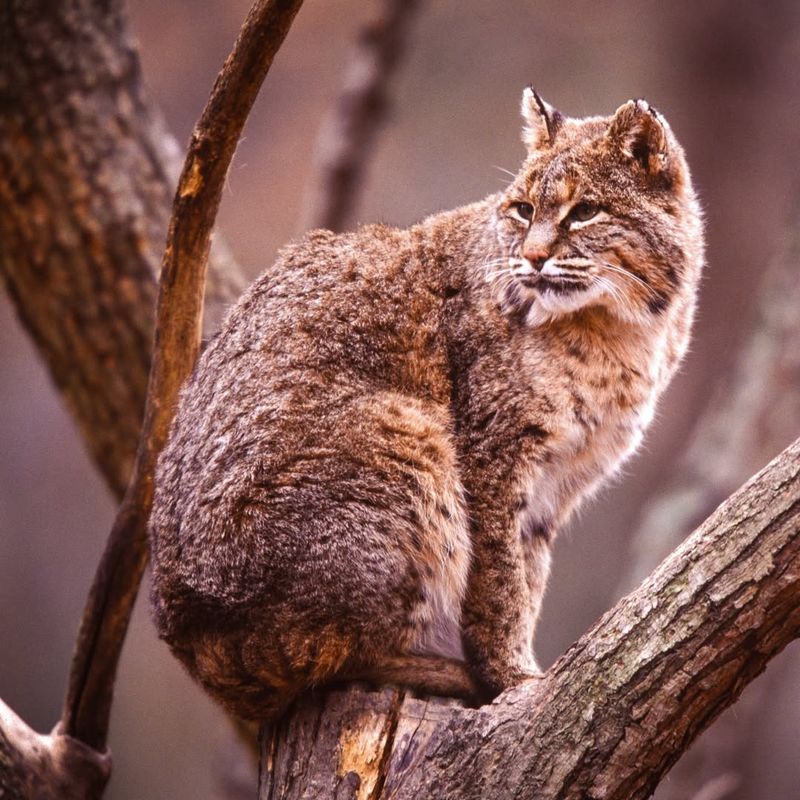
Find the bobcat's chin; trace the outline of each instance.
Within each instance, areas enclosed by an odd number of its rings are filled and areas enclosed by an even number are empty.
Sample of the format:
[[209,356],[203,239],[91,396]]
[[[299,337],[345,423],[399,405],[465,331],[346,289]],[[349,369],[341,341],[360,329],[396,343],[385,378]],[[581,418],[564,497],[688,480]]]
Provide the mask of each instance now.
[[604,293],[602,288],[593,282],[581,283],[544,279],[540,279],[535,284],[525,287],[525,291],[530,292],[532,301],[526,317],[527,324],[534,326],[545,324],[555,319],[575,312],[592,305],[598,305]]

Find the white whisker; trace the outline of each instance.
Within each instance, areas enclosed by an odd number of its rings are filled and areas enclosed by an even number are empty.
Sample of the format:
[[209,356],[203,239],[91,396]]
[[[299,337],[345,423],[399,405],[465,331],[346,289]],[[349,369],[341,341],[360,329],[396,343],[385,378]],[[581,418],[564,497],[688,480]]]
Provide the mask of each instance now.
[[491,259],[484,262],[482,266],[485,268],[499,265],[509,263],[510,259],[503,257]]
[[510,268],[501,269],[485,273],[485,280],[490,281],[502,275],[508,274],[512,274],[515,272]]
[[607,262],[600,262],[600,267],[615,273],[617,273],[629,279],[643,287],[648,293],[653,294],[654,290],[643,280],[630,272]]
[[618,302],[622,305],[626,305],[626,304],[618,288],[609,280],[600,276],[594,276],[594,278],[600,286],[601,286]]
[[508,175],[513,179],[516,179],[517,175],[517,174],[509,170],[497,165],[494,165],[494,168]]

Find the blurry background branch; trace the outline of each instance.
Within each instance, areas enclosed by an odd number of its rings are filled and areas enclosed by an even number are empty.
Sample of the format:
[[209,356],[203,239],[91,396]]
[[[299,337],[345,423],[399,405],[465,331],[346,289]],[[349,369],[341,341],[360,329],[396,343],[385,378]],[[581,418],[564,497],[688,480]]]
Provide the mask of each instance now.
[[722,376],[705,409],[693,427],[686,452],[672,463],[659,492],[647,502],[641,514],[641,522],[631,537],[632,565],[621,590],[628,591],[681,542],[685,535],[750,474],[800,433],[800,192],[796,192],[792,214],[788,220],[777,253],[765,270],[762,284],[757,291],[753,317],[746,326],[747,332],[728,372]]
[[390,82],[404,55],[414,17],[422,4],[420,0],[380,0],[372,18],[361,28],[349,57],[342,89],[335,105],[324,120],[315,152],[315,168],[309,186],[304,228],[326,228],[340,232],[350,223],[363,181],[366,167],[380,129],[391,110],[389,90]]

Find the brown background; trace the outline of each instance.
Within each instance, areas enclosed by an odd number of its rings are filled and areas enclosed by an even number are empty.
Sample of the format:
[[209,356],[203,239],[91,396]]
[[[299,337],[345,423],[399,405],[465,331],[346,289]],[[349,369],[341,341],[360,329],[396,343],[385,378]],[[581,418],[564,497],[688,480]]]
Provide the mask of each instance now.
[[[687,151],[706,210],[710,261],[692,354],[660,407],[659,418],[644,447],[620,481],[584,510],[579,521],[559,542],[539,639],[540,658],[548,664],[617,598],[630,564],[628,539],[644,497],[656,487],[665,464],[681,450],[693,421],[737,348],[762,271],[777,248],[797,182],[800,133],[800,4],[791,1],[737,2],[730,0],[596,2],[440,0],[425,4],[414,32],[409,59],[395,84],[396,109],[379,142],[356,217],[405,225],[428,213],[475,199],[497,188],[504,176],[495,166],[514,170],[522,157],[517,109],[522,88],[532,82],[551,103],[572,116],[610,112],[629,97],[646,96],[666,115]],[[77,622],[114,507],[5,297],[0,299],[0,695],[37,728],[48,729],[57,717]],[[277,60],[251,118],[232,169],[219,224],[249,276],[259,273],[282,243],[301,232],[304,199],[319,122],[339,84],[350,40],[373,3],[363,0],[308,0]],[[112,725],[115,771],[108,798],[213,798],[215,774],[226,769],[226,731],[215,708],[190,683],[154,636],[145,603],[140,602],[123,658]],[[250,3],[243,0],[174,1],[130,0],[130,11],[150,89],[180,141],[185,141]],[[731,800],[797,800],[800,796],[800,651],[796,644],[771,665],[759,702],[764,705],[745,734],[751,745],[740,766],[745,781]]]

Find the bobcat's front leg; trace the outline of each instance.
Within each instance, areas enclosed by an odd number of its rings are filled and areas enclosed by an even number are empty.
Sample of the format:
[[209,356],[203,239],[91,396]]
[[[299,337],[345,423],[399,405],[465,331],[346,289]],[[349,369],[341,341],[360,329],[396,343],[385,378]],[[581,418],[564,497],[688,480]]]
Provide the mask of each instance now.
[[462,636],[468,667],[489,698],[493,697],[504,689],[541,674],[533,653],[533,637],[550,566],[550,545],[548,532],[544,526],[529,519],[521,492],[512,479],[500,486],[496,484],[492,493],[484,483],[483,496],[470,509],[473,558],[462,615]]

